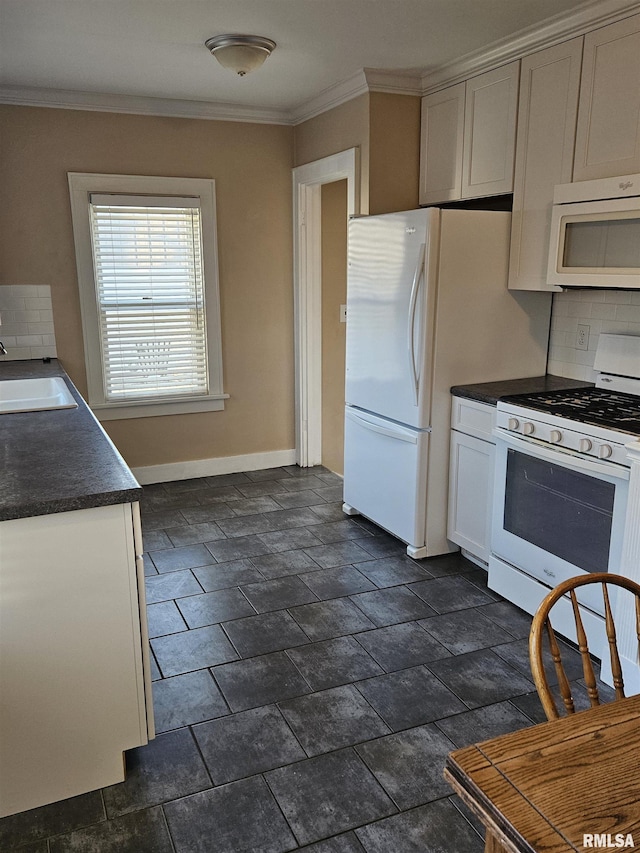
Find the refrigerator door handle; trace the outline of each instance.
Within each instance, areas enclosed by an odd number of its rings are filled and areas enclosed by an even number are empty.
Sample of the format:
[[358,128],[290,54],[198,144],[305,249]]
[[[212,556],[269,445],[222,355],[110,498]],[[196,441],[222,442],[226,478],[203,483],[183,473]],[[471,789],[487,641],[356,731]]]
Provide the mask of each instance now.
[[347,409],[346,413],[346,417],[366,429],[388,437],[409,443],[417,444],[418,436],[416,431],[404,428],[401,426],[384,426],[370,419],[363,415]]
[[418,376],[416,367],[415,340],[415,318],[420,281],[424,267],[426,244],[421,243],[418,260],[414,274],[411,291],[408,318],[409,359],[412,382],[412,386],[414,393],[415,404],[418,405],[420,377]]

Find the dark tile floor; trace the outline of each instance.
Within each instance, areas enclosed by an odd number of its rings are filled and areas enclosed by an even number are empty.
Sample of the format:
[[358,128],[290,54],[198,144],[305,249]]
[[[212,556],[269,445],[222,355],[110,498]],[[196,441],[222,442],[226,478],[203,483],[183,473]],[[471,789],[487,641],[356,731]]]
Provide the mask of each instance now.
[[147,486],[142,503],[157,736],[148,746],[127,753],[127,778],[124,783],[0,820],[0,850],[27,853],[274,853],[302,849],[313,853],[482,853],[482,829],[449,788],[441,775],[446,755],[452,749],[542,721],[543,714],[528,671],[527,640],[530,618],[486,588],[486,573],[457,554],[414,562],[406,556],[403,545],[363,518],[346,518],[341,511],[341,480],[325,470],[290,467]]

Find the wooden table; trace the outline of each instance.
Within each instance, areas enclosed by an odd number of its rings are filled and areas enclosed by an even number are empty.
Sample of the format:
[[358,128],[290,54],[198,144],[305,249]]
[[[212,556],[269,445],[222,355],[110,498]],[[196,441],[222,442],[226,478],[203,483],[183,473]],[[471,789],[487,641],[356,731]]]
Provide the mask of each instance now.
[[483,742],[451,753],[446,761],[445,778],[487,827],[485,853],[565,853],[569,851],[632,849],[630,841],[640,850],[640,695],[625,699]]

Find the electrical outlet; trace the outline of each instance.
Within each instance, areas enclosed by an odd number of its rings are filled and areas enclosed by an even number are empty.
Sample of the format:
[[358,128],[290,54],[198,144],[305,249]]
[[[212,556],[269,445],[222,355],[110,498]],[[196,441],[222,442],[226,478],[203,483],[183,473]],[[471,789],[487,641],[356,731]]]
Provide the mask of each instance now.
[[589,340],[590,326],[578,324],[577,327],[576,348],[582,350],[588,350]]

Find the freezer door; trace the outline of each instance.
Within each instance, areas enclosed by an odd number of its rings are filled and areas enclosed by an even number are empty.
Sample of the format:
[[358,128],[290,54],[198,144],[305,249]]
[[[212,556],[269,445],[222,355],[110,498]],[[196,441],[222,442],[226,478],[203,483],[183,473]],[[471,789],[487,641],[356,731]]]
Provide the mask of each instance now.
[[346,366],[346,403],[421,429],[429,426],[430,384],[429,368],[432,339],[439,218],[439,211],[433,208],[355,219],[349,222]]
[[422,547],[425,543],[425,523],[427,456],[429,433],[415,430],[366,413],[347,408],[345,418],[344,502],[406,543],[415,547]]

